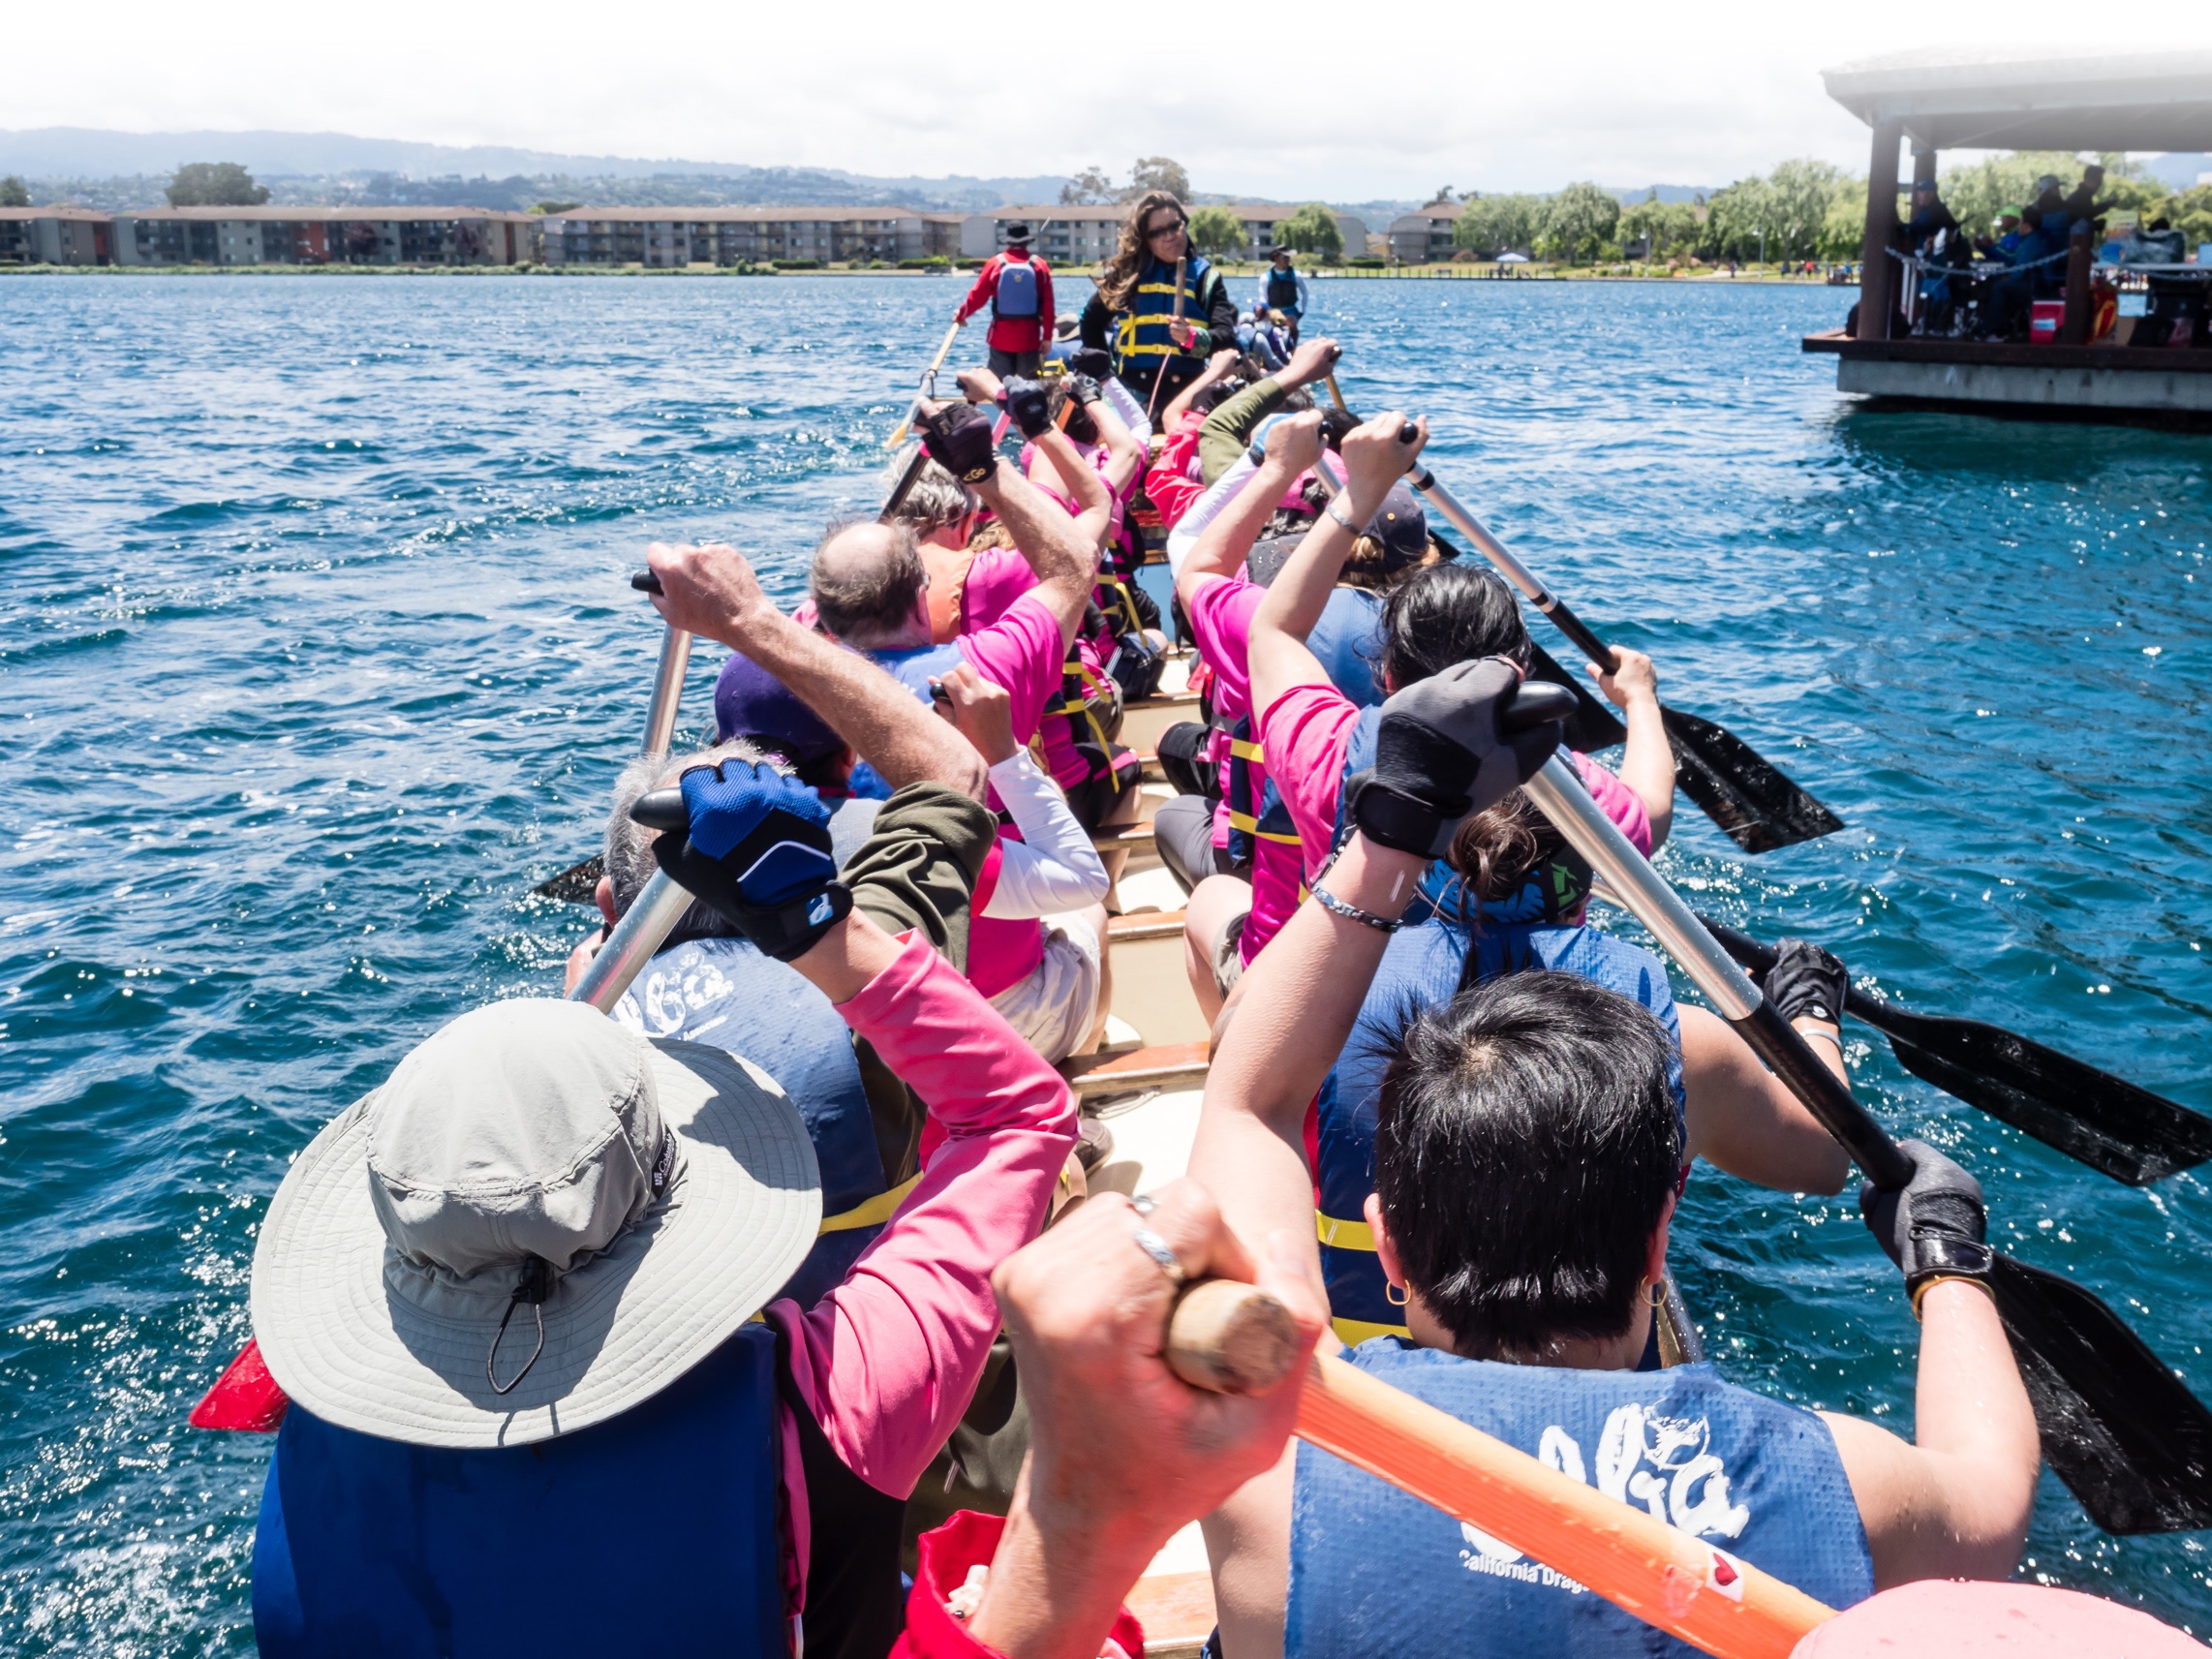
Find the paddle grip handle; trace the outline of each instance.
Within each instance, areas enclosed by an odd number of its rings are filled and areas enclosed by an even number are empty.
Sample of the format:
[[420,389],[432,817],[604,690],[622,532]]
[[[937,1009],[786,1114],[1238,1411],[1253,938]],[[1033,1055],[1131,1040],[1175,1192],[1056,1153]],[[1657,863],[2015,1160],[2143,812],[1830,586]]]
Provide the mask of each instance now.
[[1579,706],[1579,700],[1572,690],[1545,681],[1523,680],[1497,717],[1500,731],[1509,735],[1518,734],[1550,722],[1565,722],[1573,717]]
[[661,595],[664,591],[660,576],[649,569],[632,573],[628,581],[634,591],[651,595]]
[[1304,1358],[1306,1349],[1291,1312],[1275,1296],[1253,1285],[1227,1279],[1205,1279],[1183,1290],[1170,1315],[1165,1350],[1166,1363],[1183,1382],[1214,1392],[1240,1396],[1269,1393],[1285,1380]]
[[680,787],[668,787],[646,792],[634,801],[630,811],[631,820],[643,827],[662,832],[686,829],[689,822],[689,813]]

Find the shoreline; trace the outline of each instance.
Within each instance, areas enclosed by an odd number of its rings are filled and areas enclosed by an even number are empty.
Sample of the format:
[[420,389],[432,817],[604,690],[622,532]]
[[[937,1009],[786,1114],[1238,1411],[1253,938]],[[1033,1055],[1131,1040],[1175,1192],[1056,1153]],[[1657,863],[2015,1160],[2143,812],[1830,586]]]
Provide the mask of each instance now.
[[[352,278],[425,277],[430,278],[509,277],[553,278],[647,277],[657,279],[851,278],[970,279],[973,272],[962,267],[933,270],[821,267],[802,270],[744,269],[707,266],[657,267],[638,265],[396,265],[295,264],[222,265],[198,264],[108,265],[59,264],[0,264],[0,279],[46,276],[160,278],[218,276]],[[1398,280],[1472,282],[1501,285],[1572,282],[1639,283],[1693,282],[1804,288],[1858,287],[1831,283],[1822,276],[1699,270],[1623,272],[1587,267],[1531,270],[1526,275],[1501,276],[1466,265],[1438,264],[1381,270],[1320,269],[1305,272],[1309,282]],[[1255,278],[1262,266],[1246,270],[1223,265],[1224,274],[1242,281]]]

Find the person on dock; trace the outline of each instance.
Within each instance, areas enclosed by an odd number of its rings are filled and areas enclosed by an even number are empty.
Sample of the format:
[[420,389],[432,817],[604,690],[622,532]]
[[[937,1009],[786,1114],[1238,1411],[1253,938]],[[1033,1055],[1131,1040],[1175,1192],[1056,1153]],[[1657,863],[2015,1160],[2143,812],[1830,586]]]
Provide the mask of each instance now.
[[1275,320],[1287,323],[1290,343],[1296,345],[1303,316],[1311,308],[1306,279],[1294,266],[1292,250],[1278,245],[1273,252],[1269,270],[1263,275],[1258,296],[1259,304],[1266,312],[1279,314]]
[[995,375],[1035,378],[1055,317],[1051,267],[1029,250],[1029,225],[1018,221],[1006,227],[1006,247],[984,262],[970,290],[956,311],[955,321],[963,325],[988,304],[994,317],[987,335],[990,368]]
[[1174,194],[1154,189],[1139,198],[1122,227],[1118,249],[1095,272],[1096,290],[1082,314],[1081,332],[1086,347],[1112,350],[1115,372],[1148,409],[1153,409],[1194,379],[1214,349],[1235,342],[1237,308],[1218,270],[1189,248],[1185,209]]
[[[1382,1061],[1373,1195],[1363,1210],[1408,1334],[1362,1342],[1350,1362],[1569,1474],[1651,1511],[1835,1607],[1914,1578],[2005,1577],[2017,1561],[2035,1497],[2039,1444],[2034,1417],[1988,1287],[1984,1211],[1975,1180],[1930,1147],[1904,1142],[1915,1175],[1900,1193],[1860,1195],[1869,1227],[1903,1274],[1923,1332],[1914,1445],[1856,1417],[1807,1411],[1723,1382],[1704,1364],[1640,1373],[1664,1268],[1684,1149],[1669,1080],[1674,1046],[1648,1009],[1578,974],[1529,971],[1485,982],[1398,1023]],[[1394,918],[1453,823],[1495,807],[1552,752],[1558,726],[1500,739],[1496,710],[1521,679],[1510,659],[1463,662],[1394,694],[1352,814],[1352,833],[1305,904],[1244,977],[1241,1007],[1217,1039],[1190,1168],[1240,1238],[1293,1240],[1309,1264],[1318,1229],[1306,1128],[1308,1104],[1344,1050],[1398,938]],[[1515,1654],[1590,1649],[1688,1652],[1511,1548],[1304,1446],[1234,1496],[1206,1523],[1224,1651],[1252,1659],[1282,1653]]]
[[[507,999],[461,1017],[415,1049],[383,1087],[344,1114],[295,1159],[260,1232],[252,1298],[262,1358],[290,1399],[267,1480],[254,1563],[256,1641],[268,1657],[455,1651],[492,1656],[633,1649],[645,1609],[658,1650],[784,1652],[882,1659],[901,1627],[900,1522],[908,1490],[960,1418],[1000,1321],[988,1275],[1037,1230],[1076,1134],[1068,1089],[934,946],[965,914],[917,914],[912,881],[966,890],[992,844],[994,817],[964,790],[930,782],[904,788],[839,883],[819,801],[771,769],[730,759],[682,780],[690,821],[656,852],[766,953],[790,964],[923,1099],[943,1135],[888,1224],[840,1284],[811,1305],[773,1296],[813,1247],[822,1211],[820,1179],[800,1110],[759,1073],[712,1046],[651,1039],[578,1003]],[[731,562],[708,550],[655,551],[669,622],[713,636],[729,621]],[[613,1515],[652,1573],[547,1576],[547,1539],[601,1535]]]

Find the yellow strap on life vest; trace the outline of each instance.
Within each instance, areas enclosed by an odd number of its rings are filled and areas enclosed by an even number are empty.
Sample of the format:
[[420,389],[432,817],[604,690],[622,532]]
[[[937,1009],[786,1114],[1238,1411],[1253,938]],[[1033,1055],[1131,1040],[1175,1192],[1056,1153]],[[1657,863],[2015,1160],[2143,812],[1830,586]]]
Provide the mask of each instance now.
[[1233,756],[1252,762],[1264,762],[1265,758],[1262,747],[1259,743],[1232,737],[1230,746]]
[[1365,1222],[1332,1217],[1316,1212],[1316,1234],[1318,1242],[1324,1246],[1374,1252],[1376,1246],[1371,1230]]
[[844,1213],[823,1218],[817,1229],[817,1236],[886,1223],[898,1208],[918,1184],[921,1178],[918,1174],[903,1183],[874,1197]]
[[1339,1340],[1348,1346],[1354,1346],[1373,1336],[1389,1336],[1409,1339],[1409,1329],[1403,1325],[1386,1325],[1342,1318],[1332,1318],[1332,1325]]

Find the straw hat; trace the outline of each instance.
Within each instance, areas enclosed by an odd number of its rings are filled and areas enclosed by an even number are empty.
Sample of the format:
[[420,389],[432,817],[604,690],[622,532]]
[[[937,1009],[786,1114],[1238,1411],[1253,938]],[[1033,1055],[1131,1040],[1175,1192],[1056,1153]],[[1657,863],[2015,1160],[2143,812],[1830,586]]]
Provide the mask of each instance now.
[[250,1296],[254,1327],[268,1369],[291,1398],[325,1421],[385,1439],[456,1449],[530,1444],[617,1416],[671,1384],[758,1310],[807,1255],[821,1217],[819,1172],[801,1114],[765,1073],[717,1048],[645,1038],[578,1002],[525,999],[497,1002],[457,1018],[406,1056],[388,1082],[326,1125],[295,1161],[273,1201],[257,1244]]

